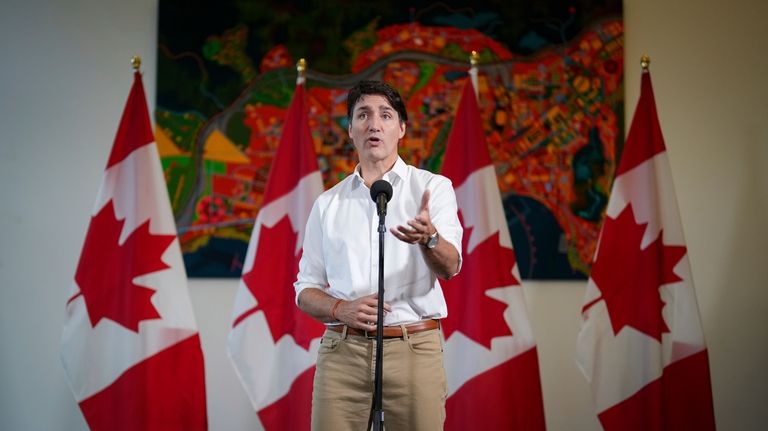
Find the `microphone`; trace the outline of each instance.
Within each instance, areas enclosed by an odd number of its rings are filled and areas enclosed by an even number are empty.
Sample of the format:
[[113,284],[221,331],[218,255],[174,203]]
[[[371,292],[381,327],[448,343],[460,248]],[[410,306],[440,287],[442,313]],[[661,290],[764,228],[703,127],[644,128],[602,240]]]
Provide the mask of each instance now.
[[371,197],[377,205],[377,210],[379,217],[386,216],[387,206],[388,201],[392,198],[393,190],[391,184],[384,180],[380,179],[373,183],[370,190]]

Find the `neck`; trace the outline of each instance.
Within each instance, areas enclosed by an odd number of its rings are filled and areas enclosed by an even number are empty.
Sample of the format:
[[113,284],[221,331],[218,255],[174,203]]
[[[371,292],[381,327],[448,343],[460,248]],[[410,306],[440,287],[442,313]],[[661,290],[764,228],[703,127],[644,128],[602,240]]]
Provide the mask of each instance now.
[[397,155],[391,160],[386,160],[370,161],[360,160],[360,174],[363,179],[366,186],[370,187],[376,181],[383,178],[384,175],[392,169],[397,161]]

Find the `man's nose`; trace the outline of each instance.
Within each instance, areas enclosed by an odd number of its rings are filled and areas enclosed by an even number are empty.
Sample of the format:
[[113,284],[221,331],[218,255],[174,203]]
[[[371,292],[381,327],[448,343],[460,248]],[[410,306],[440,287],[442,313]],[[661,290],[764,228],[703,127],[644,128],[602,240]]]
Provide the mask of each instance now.
[[368,129],[371,131],[380,131],[381,129],[381,119],[377,116],[372,116],[368,124]]

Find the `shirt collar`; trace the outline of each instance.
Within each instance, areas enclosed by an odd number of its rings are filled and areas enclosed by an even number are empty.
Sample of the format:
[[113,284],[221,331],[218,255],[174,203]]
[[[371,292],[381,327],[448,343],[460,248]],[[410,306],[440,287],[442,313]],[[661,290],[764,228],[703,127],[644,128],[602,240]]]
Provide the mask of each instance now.
[[[383,178],[389,182],[394,186],[400,181],[405,179],[407,172],[407,165],[399,155],[392,169],[384,174]],[[359,163],[355,167],[353,175],[356,177],[356,185],[364,185],[364,180],[360,173],[361,167]]]

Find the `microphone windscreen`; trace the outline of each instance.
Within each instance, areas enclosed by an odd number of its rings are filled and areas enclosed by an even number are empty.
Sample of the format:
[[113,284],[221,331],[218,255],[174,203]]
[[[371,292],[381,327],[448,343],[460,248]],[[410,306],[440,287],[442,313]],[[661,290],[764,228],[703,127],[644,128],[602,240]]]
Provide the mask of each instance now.
[[383,193],[386,197],[387,203],[391,199],[393,192],[392,187],[390,183],[384,180],[376,180],[372,185],[370,190],[371,198],[376,202],[379,195]]

